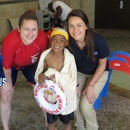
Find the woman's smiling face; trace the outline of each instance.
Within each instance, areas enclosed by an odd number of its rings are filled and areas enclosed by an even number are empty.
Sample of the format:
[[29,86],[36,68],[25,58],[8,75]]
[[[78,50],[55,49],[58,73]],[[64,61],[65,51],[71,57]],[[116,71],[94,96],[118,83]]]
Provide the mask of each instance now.
[[71,36],[72,37],[77,41],[82,41],[80,42],[84,41],[85,33],[87,29],[87,27],[82,19],[76,16],[73,16],[69,18],[68,21],[68,30]]
[[27,19],[23,20],[23,23],[19,29],[20,36],[22,40],[25,45],[29,45],[37,38],[38,32],[38,26],[37,21],[33,20],[25,20]]

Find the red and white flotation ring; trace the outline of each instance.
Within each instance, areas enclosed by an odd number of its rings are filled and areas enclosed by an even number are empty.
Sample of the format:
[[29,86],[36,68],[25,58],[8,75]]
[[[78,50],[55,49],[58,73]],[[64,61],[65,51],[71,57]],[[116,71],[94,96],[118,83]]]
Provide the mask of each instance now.
[[[34,91],[34,96],[36,101],[41,108],[48,113],[56,115],[61,114],[65,109],[67,104],[67,100],[65,94],[61,88],[61,86],[60,88],[57,84],[50,80],[46,80],[46,85],[44,87],[40,87],[37,82],[36,86],[35,84]],[[55,96],[57,101],[56,102],[55,104],[49,103],[44,97],[44,91],[48,91],[47,90],[51,91]]]

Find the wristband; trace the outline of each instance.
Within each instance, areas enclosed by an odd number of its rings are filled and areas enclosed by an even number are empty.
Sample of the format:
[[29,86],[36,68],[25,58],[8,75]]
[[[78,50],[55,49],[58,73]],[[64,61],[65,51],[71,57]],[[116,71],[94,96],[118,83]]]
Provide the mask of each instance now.
[[94,87],[93,85],[89,84],[88,83],[89,86]]
[[79,83],[75,86],[78,87],[79,87]]

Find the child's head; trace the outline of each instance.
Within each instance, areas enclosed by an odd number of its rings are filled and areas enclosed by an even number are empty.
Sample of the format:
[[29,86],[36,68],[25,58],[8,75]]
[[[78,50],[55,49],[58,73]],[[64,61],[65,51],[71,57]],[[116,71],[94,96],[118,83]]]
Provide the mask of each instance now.
[[54,28],[52,32],[51,31],[50,39],[50,43],[52,48],[59,50],[61,48],[63,48],[68,45],[68,34],[66,30],[61,28]]
[[58,34],[63,35],[66,39],[68,42],[68,34],[66,30],[61,28],[54,28],[52,32],[51,33],[50,38],[55,35]]

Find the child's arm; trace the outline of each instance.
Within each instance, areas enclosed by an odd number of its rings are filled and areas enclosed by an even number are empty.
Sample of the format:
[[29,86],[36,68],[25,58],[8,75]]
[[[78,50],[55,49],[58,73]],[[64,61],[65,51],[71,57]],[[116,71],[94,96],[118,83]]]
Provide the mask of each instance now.
[[45,80],[48,78],[43,74],[45,73],[40,73],[38,77],[38,83],[42,88],[45,83]]
[[44,59],[44,63],[43,72],[38,75],[38,83],[42,88],[45,83],[45,81],[47,78],[44,74],[44,73],[47,69],[46,61]]

